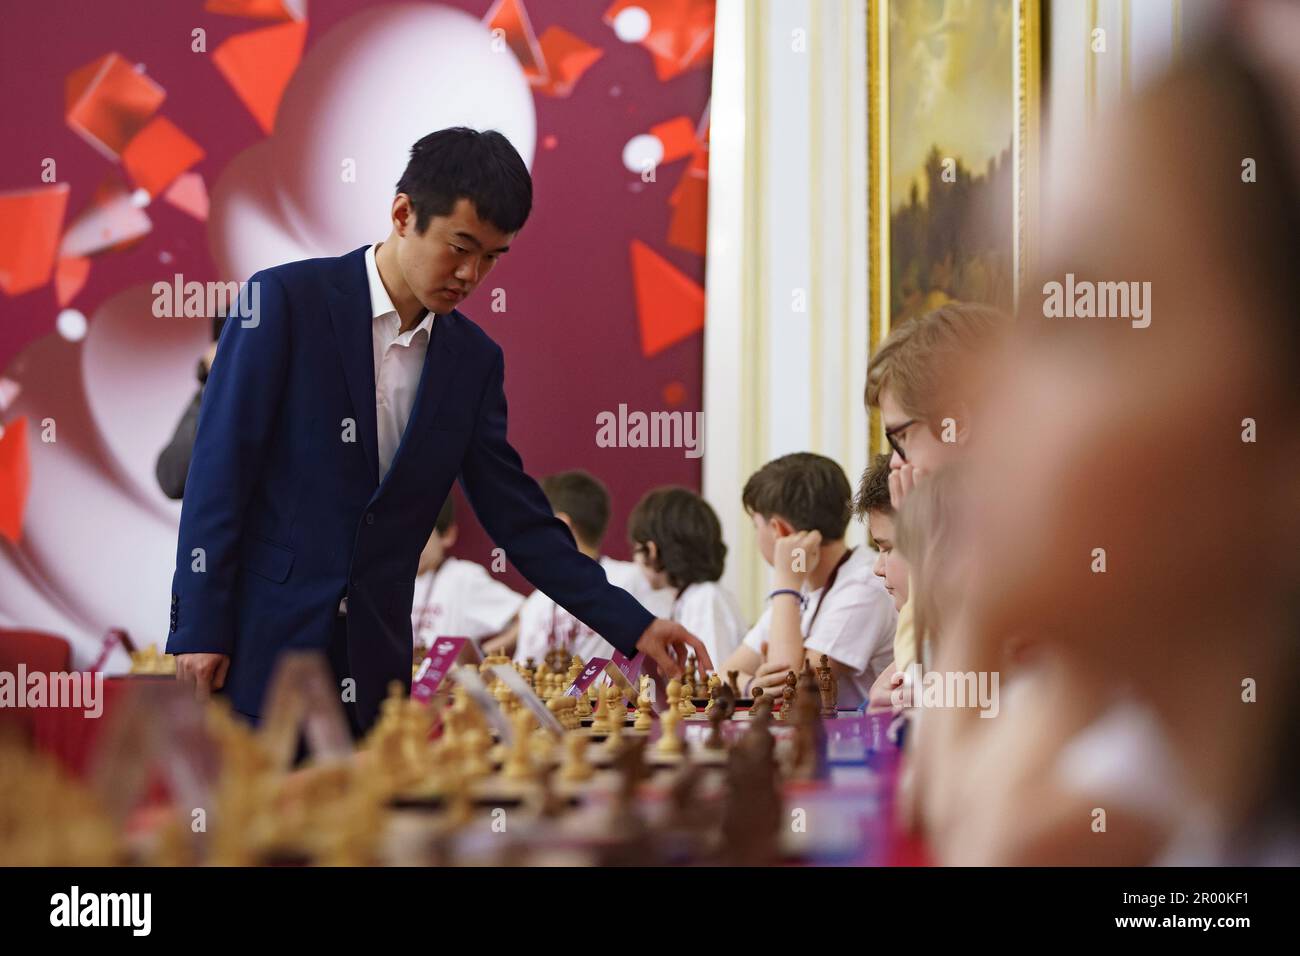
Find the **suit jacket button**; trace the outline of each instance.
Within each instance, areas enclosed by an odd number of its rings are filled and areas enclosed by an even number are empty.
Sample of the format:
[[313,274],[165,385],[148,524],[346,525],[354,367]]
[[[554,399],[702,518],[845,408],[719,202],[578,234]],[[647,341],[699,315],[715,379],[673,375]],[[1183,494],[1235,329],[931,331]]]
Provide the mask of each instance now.
[[375,517],[373,513],[367,513],[365,517],[365,521],[367,525],[373,525],[375,521]]

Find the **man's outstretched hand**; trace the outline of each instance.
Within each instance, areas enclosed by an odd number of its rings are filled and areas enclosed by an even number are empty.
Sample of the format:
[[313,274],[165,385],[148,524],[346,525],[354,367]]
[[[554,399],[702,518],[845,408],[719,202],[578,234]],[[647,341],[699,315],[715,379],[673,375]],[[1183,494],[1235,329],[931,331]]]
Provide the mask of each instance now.
[[180,682],[193,685],[197,700],[204,701],[214,691],[223,688],[230,661],[229,655],[206,653],[183,653],[176,655],[177,678]]
[[689,650],[693,650],[700,665],[710,672],[714,670],[714,666],[702,642],[677,622],[657,618],[637,640],[636,649],[654,660],[666,680],[682,677]]

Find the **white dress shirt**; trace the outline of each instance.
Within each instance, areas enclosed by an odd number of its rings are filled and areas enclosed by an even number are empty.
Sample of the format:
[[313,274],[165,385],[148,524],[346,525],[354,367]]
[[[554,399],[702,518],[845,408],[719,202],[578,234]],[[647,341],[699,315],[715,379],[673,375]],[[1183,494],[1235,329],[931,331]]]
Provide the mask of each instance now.
[[[381,482],[389,470],[410,417],[421,376],[435,314],[427,311],[419,325],[404,333],[400,332],[401,319],[381,279],[376,262],[376,251],[380,244],[376,244],[367,249],[365,257],[372,314],[372,344],[374,361],[379,478]],[[345,595],[340,601],[339,614],[347,614],[347,600]]]
[[376,252],[380,243],[367,249],[365,256],[372,310],[372,335],[375,375],[379,479],[383,480],[391,465],[410,417],[425,360],[435,314],[428,311],[419,324],[406,332],[400,332],[401,319],[383,284],[376,263]]

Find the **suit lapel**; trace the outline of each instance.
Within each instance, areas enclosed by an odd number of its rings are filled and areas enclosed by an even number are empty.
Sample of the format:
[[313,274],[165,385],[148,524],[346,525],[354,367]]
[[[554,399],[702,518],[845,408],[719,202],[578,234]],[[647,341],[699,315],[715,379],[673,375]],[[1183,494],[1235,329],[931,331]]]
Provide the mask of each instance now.
[[341,356],[347,388],[356,414],[356,425],[373,481],[378,485],[377,417],[370,295],[366,275],[365,246],[342,258],[329,297],[330,318]]
[[380,484],[375,497],[382,493],[390,478],[413,452],[414,448],[435,419],[437,411],[450,388],[457,366],[459,319],[455,312],[437,316],[432,323],[430,340],[422,367],[421,374],[410,416],[388,473]]

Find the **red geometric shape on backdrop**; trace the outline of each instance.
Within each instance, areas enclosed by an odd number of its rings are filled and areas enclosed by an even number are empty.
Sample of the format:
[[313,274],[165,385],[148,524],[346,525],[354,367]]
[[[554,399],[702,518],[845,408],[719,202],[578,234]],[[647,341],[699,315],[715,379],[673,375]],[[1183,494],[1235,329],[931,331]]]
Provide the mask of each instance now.
[[604,51],[585,42],[575,35],[553,25],[545,31],[539,40],[549,79],[537,86],[540,93],[554,97],[567,97],[583,74],[604,55]]
[[58,260],[55,273],[55,285],[57,302],[60,308],[67,306],[80,292],[88,279],[91,263],[90,259],[85,257],[65,257]]
[[5,424],[3,433],[0,437],[0,534],[15,544],[19,543],[30,483],[30,461],[27,437],[27,420],[25,416],[21,416]]
[[491,32],[498,29],[503,31],[506,44],[516,57],[531,85],[543,85],[548,82],[547,64],[525,8],[520,0],[497,0],[482,20]]
[[21,190],[0,194],[0,221],[6,225],[0,232],[0,289],[9,295],[17,295],[45,285],[49,280],[53,269],[70,187],[65,182],[36,189]]
[[109,53],[70,73],[65,82],[65,119],[71,128],[110,159],[116,160],[128,143],[145,126],[167,96],[163,88],[116,53]]
[[134,137],[122,152],[122,163],[126,171],[137,186],[146,190],[151,197],[157,197],[182,173],[201,160],[205,155],[202,148],[164,116],[157,116]]
[[612,27],[615,17],[626,7],[641,7],[650,17],[650,30],[638,43],[652,54],[656,75],[660,81],[666,81],[709,62],[712,58],[715,14],[715,0],[617,0],[604,13],[603,20]]
[[704,289],[640,240],[633,240],[630,249],[642,354],[649,358],[701,330],[704,324]]
[[204,10],[210,13],[258,19],[283,21],[292,20],[303,20],[305,16],[305,0],[206,0]]
[[667,239],[668,243],[677,248],[703,256],[706,251],[708,194],[708,149],[698,149],[669,198],[669,204],[673,207]]
[[165,193],[163,198],[171,204],[201,221],[207,221],[211,202],[203,178],[199,173],[187,172],[178,177]]
[[110,174],[97,188],[91,200],[69,225],[63,234],[59,249],[60,257],[88,256],[107,251],[116,251],[148,234],[153,225],[143,209],[136,205],[131,194],[115,174]]
[[663,146],[664,154],[660,161],[660,165],[672,162],[692,154],[699,148],[696,136],[696,124],[685,116],[680,116],[651,127],[649,134],[659,139]]
[[289,81],[300,63],[308,28],[306,22],[290,22],[228,37],[213,53],[212,58],[216,66],[266,134],[272,133],[280,102]]

